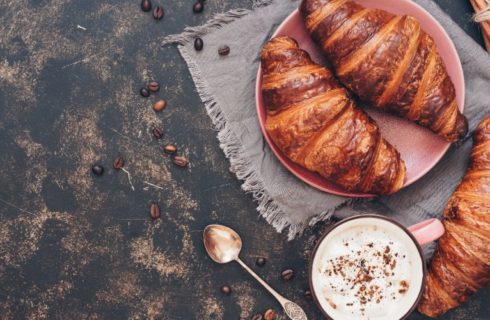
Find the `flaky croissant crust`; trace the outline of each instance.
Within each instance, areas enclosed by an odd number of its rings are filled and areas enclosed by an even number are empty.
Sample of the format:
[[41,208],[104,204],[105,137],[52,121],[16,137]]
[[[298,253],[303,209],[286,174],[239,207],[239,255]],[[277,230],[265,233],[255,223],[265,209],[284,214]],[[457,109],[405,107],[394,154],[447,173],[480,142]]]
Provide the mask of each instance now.
[[313,62],[308,53],[300,49],[296,41],[288,37],[277,37],[268,42],[262,50],[261,57],[263,74],[262,91],[264,103],[267,109],[266,130],[274,142],[284,154],[294,162],[342,186],[349,191],[379,194],[387,194],[395,192],[402,187],[405,176],[405,166],[395,148],[382,138],[377,125],[368,115],[357,107],[344,88],[340,86],[329,70]]
[[471,162],[465,176],[445,207],[443,221],[446,232],[440,240],[429,270],[426,288],[418,310],[431,317],[436,317],[466,301],[472,293],[479,289],[490,285],[490,116],[487,116],[480,124],[474,134],[474,144],[471,156]]
[[382,10],[368,9],[350,0],[303,0],[300,8],[306,27],[313,39],[326,55],[334,68],[335,73],[342,83],[355,93],[363,100],[379,108],[408,119],[428,128],[450,142],[454,142],[464,136],[468,129],[466,118],[459,112],[454,87],[432,38],[422,30],[418,21],[410,16],[397,16]]

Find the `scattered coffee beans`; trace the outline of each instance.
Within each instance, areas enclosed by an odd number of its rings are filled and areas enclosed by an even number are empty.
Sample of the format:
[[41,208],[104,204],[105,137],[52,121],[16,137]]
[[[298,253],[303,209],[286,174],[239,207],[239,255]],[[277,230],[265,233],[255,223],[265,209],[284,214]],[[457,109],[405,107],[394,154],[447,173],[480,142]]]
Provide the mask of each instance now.
[[272,309],[268,309],[264,312],[263,317],[263,319],[266,320],[275,320],[277,316],[276,312]]
[[142,0],[141,3],[141,9],[146,12],[150,11],[152,7],[151,1],[149,0]]
[[222,46],[218,49],[218,51],[219,55],[224,56],[228,55],[230,52],[230,48],[226,45]]
[[188,165],[188,161],[185,157],[181,156],[176,156],[173,161],[175,165],[182,167],[186,167]]
[[113,165],[114,169],[120,170],[121,169],[124,167],[125,163],[124,159],[122,157],[118,157],[113,160]]
[[157,139],[162,139],[163,137],[163,130],[159,128],[155,127],[152,130],[152,135]]
[[93,174],[97,176],[99,176],[103,175],[104,171],[104,167],[100,165],[96,164],[97,165],[93,165],[91,169]]
[[141,96],[145,97],[149,97],[150,96],[150,92],[145,88],[141,88],[140,91]]
[[305,298],[311,300],[312,298],[312,294],[310,290],[305,290],[304,294]]
[[156,6],[153,11],[153,15],[154,19],[159,20],[161,20],[162,19],[164,15],[164,11],[162,7],[160,6]]
[[173,144],[169,144],[164,147],[164,152],[170,154],[174,154],[177,150],[176,146],[172,145]]
[[203,2],[199,0],[199,1],[196,2],[193,6],[193,12],[195,13],[199,13],[203,11],[204,7],[204,6]]
[[221,292],[226,295],[229,295],[231,292],[231,288],[229,286],[225,285],[221,287]]
[[155,220],[160,218],[161,214],[160,212],[160,208],[157,202],[152,202],[150,206],[150,214],[151,218]]
[[252,316],[251,320],[263,320],[263,318],[261,314],[254,314],[256,315]]
[[284,281],[288,281],[292,279],[294,276],[294,271],[291,269],[288,269],[284,270],[281,274],[281,276]]
[[196,51],[201,51],[203,48],[203,40],[199,37],[194,40],[194,47]]
[[153,108],[155,112],[158,112],[164,109],[166,105],[166,102],[164,100],[160,100],[158,101],[153,104]]
[[266,263],[266,259],[262,257],[258,257],[256,260],[256,265],[259,267],[263,267]]
[[155,81],[153,81],[148,84],[148,90],[152,92],[156,92],[159,91],[160,87],[159,83]]

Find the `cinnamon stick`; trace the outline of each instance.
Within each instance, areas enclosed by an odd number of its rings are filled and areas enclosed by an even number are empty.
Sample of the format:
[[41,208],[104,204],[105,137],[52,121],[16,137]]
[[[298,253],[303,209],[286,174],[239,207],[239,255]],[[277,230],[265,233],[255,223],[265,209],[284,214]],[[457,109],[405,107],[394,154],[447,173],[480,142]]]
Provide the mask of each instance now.
[[[490,53],[490,19],[487,20],[479,22],[482,30],[484,42],[488,52]],[[490,1],[486,0],[470,0],[471,3],[474,9],[477,14],[482,12],[486,10],[490,10]]]

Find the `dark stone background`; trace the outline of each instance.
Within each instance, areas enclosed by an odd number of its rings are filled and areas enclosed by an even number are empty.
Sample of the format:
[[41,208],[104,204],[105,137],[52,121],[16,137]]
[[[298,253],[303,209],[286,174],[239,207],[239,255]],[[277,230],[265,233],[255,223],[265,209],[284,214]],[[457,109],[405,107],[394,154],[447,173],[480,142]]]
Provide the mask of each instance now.
[[[252,5],[248,0],[208,0],[203,14],[192,14],[192,1],[157,0],[166,8],[165,18],[159,22],[139,9],[139,1],[97,0],[0,0],[0,319],[247,319],[269,307],[279,307],[272,297],[235,264],[222,266],[212,263],[203,250],[200,233],[206,224],[217,222],[232,226],[243,236],[243,260],[253,266],[256,256],[266,256],[268,265],[256,271],[281,292],[304,307],[311,319],[319,319],[320,315],[311,302],[302,296],[307,286],[306,263],[308,253],[323,227],[319,225],[309,230],[296,241],[289,242],[258,216],[252,198],[241,191],[239,182],[228,170],[228,163],[218,145],[216,134],[197,94],[184,62],[173,47],[161,49],[159,43],[165,35],[179,32],[187,25],[200,25],[218,12]],[[489,289],[481,291],[465,305],[447,314],[443,319],[489,319]],[[477,26],[470,22],[471,10],[469,1],[437,0],[470,35],[482,44]],[[191,163],[188,169],[177,168],[162,151],[163,142],[174,142]],[[139,96],[138,89],[150,79],[158,80],[163,87],[156,96],[146,99]],[[132,192],[126,175],[111,168],[112,159],[119,154],[124,157],[136,190]],[[163,211],[161,221],[155,222],[149,220],[148,204],[156,199]],[[154,141],[146,130],[154,125],[165,127],[164,141]],[[295,268],[297,274],[293,281],[284,284],[279,278],[280,271],[287,267]],[[156,115],[149,106],[157,97],[167,99],[168,107]],[[101,178],[92,176],[89,166],[97,161],[106,167],[106,173]],[[225,283],[233,288],[231,296],[223,296],[218,289]],[[146,185],[145,181],[163,187],[159,189]],[[410,319],[424,319],[420,314],[414,314]],[[77,28],[77,24],[86,27],[86,31]]]

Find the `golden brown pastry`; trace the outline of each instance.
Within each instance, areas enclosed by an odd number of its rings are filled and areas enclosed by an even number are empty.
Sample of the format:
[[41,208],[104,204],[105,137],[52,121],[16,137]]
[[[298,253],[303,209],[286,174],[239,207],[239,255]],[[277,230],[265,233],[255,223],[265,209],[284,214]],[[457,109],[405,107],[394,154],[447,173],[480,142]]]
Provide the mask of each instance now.
[[443,221],[446,232],[439,241],[439,245],[434,255],[428,274],[426,288],[419,307],[419,311],[431,317],[436,317],[466,301],[471,294],[480,288],[490,285],[490,115],[480,123],[474,135],[474,144],[471,156],[471,163],[464,178],[450,199],[445,208]]
[[352,1],[346,0],[303,0],[300,8],[306,27],[313,39],[322,50],[332,65],[335,73],[342,83],[355,93],[364,101],[389,112],[408,119],[428,128],[451,143],[466,135],[468,129],[467,120],[459,111],[455,96],[455,89],[432,38],[422,30],[417,20],[410,16],[397,16],[382,10],[368,9]]
[[349,191],[379,194],[389,194],[397,191],[402,187],[405,176],[405,165],[396,149],[381,137],[377,124],[363,111],[357,107],[344,88],[340,86],[329,70],[313,62],[308,53],[300,49],[296,41],[288,37],[277,37],[268,42],[262,50],[261,55],[263,74],[262,92],[264,103],[267,109],[266,129],[273,141],[286,156],[296,163],[340,185]]

